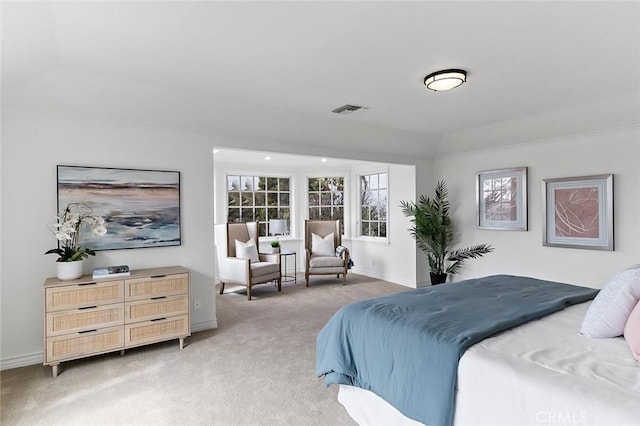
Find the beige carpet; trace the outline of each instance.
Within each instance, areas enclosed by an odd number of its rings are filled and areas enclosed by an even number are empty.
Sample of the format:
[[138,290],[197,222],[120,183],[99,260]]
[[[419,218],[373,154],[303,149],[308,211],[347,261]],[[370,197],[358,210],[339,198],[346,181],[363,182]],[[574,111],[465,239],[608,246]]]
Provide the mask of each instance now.
[[228,288],[225,294],[217,298],[218,329],[196,333],[186,340],[186,347],[180,352],[177,340],[129,350],[124,356],[114,353],[63,363],[58,378],[52,378],[50,368],[39,365],[3,371],[1,377],[0,423],[4,425],[325,425],[355,425],[337,399],[337,386],[325,388],[321,380],[315,377],[315,339],[318,332],[336,310],[350,302],[408,290],[401,286],[351,274],[345,287],[334,277],[314,277],[308,289],[300,278],[297,284],[284,282],[281,294],[270,284],[254,288],[254,300],[248,302],[243,288]]

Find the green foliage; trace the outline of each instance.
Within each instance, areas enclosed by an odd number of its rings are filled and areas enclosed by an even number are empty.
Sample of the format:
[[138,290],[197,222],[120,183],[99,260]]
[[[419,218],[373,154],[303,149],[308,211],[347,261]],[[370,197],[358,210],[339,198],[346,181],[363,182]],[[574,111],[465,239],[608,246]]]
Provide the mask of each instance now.
[[95,251],[93,250],[81,247],[74,249],[68,246],[64,246],[61,248],[51,249],[43,254],[56,254],[60,257],[55,261],[60,262],[70,262],[82,260],[86,258],[90,255],[95,257]]
[[409,230],[419,249],[424,252],[427,257],[430,271],[435,274],[455,274],[459,272],[465,260],[478,258],[494,250],[492,246],[485,244],[481,244],[462,249],[451,250],[454,238],[453,225],[450,216],[450,205],[448,199],[448,191],[445,181],[441,181],[436,184],[434,199],[421,195],[417,204],[410,201],[401,201],[400,206],[404,215],[410,218],[412,226]]
[[273,240],[275,241],[271,241],[271,247],[280,247],[280,242],[277,240]]

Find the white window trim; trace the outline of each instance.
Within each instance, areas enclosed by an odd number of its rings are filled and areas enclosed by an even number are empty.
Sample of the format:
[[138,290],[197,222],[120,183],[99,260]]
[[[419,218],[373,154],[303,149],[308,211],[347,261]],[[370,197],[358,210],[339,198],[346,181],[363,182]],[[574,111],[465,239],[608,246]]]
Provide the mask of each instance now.
[[[383,164],[378,165],[354,169],[355,181],[354,189],[356,209],[354,234],[352,240],[356,241],[382,243],[390,244],[390,230],[389,221],[390,215],[389,211],[390,189],[391,185],[390,184],[391,178],[389,165]],[[375,237],[362,235],[360,234],[361,226],[361,200],[360,193],[361,177],[366,175],[386,173],[387,177],[386,215],[386,237]]]

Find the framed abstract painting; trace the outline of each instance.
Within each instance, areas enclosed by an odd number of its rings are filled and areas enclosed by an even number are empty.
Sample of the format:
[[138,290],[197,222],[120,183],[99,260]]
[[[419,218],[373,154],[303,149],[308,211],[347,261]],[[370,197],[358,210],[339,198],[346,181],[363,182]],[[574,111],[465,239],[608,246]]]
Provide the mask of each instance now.
[[527,230],[527,168],[523,167],[478,172],[476,180],[477,225],[479,229],[506,230]]
[[553,179],[544,179],[542,184],[543,204],[543,245],[550,246],[614,251],[613,187],[613,174],[589,176]]
[[100,237],[93,235],[88,228],[82,237],[83,246],[95,250],[104,250],[172,246],[181,245],[180,204],[180,171],[170,171],[70,166],[57,165],[57,192],[58,212],[62,211],[71,203],[81,203],[89,207],[95,215],[101,216],[106,220],[107,234]]

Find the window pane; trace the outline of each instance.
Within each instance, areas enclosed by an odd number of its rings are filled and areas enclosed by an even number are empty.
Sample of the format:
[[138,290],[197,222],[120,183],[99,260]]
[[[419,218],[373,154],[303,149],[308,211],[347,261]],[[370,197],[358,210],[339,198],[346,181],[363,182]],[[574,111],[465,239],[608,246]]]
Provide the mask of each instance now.
[[370,218],[369,211],[369,207],[363,206],[361,209],[361,219],[365,220],[369,220]]
[[309,206],[315,206],[319,205],[319,194],[317,193],[309,193]]
[[270,206],[277,206],[278,204],[278,194],[276,193],[271,192],[267,193],[267,205]]
[[247,193],[243,192],[242,195],[242,206],[252,206],[254,205],[253,200],[253,193]]
[[256,215],[256,220],[261,221],[266,221],[267,217],[267,209],[265,208],[257,208],[255,209]]
[[229,208],[228,211],[228,220],[227,220],[229,223],[238,222],[240,221],[240,209],[238,208]]
[[331,208],[329,207],[322,207],[321,210],[321,219],[324,220],[331,220]]
[[280,213],[280,218],[285,219],[290,219],[290,209],[288,208],[281,208],[279,209]]
[[387,212],[386,205],[385,205],[378,207],[378,209],[379,219],[386,222],[387,216]]
[[318,220],[320,216],[320,209],[318,208],[310,208],[309,211],[309,219],[312,220]]
[[379,182],[378,187],[381,189],[386,189],[388,188],[387,183],[387,175],[386,173],[383,173],[379,174]]
[[268,208],[268,219],[278,219],[278,209],[276,208]]
[[308,191],[319,191],[319,183],[320,179],[318,178],[309,178],[308,181]]
[[378,203],[381,207],[382,205],[386,206],[386,202],[387,192],[386,190],[380,190],[378,193]]
[[259,236],[266,236],[266,223],[259,223],[258,228]]
[[369,189],[378,189],[378,175],[376,174],[369,176]]
[[386,222],[380,222],[379,225],[379,236],[381,237],[385,237],[387,236],[386,227]]
[[228,206],[239,206],[240,204],[240,193],[238,192],[229,192],[228,195]]
[[361,235],[367,236],[368,234],[369,236],[369,222],[363,221],[361,224]]
[[376,207],[370,207],[370,219],[373,220],[377,220],[379,219],[378,212],[378,208]]
[[341,192],[334,192],[333,195],[333,205],[343,205],[343,193]]
[[253,209],[249,208],[243,208],[241,214],[242,222],[249,222],[254,221],[254,216]]
[[256,185],[255,190],[259,191],[263,191],[266,190],[266,177],[257,177],[257,181],[258,183]]
[[289,191],[289,178],[280,178],[279,181],[279,190],[282,191]]
[[370,225],[370,236],[376,237],[380,235],[378,233],[379,231],[379,223],[377,222],[371,222]]
[[326,206],[330,206],[332,201],[331,193],[327,192],[323,192],[322,194],[321,192],[321,205]]
[[288,206],[289,204],[289,193],[280,193],[279,196],[279,205],[282,206]]
[[277,191],[278,189],[278,178],[267,178],[267,190],[272,191]]
[[244,191],[253,191],[253,177],[246,176],[242,176],[241,179],[241,190]]
[[266,206],[266,194],[263,192],[255,192],[254,195],[255,195],[254,200],[255,206]]
[[324,178],[320,180],[320,190],[323,191],[329,191],[328,180],[327,178]]
[[239,191],[240,189],[240,177],[238,176],[228,176],[227,179],[227,190],[230,191]]

